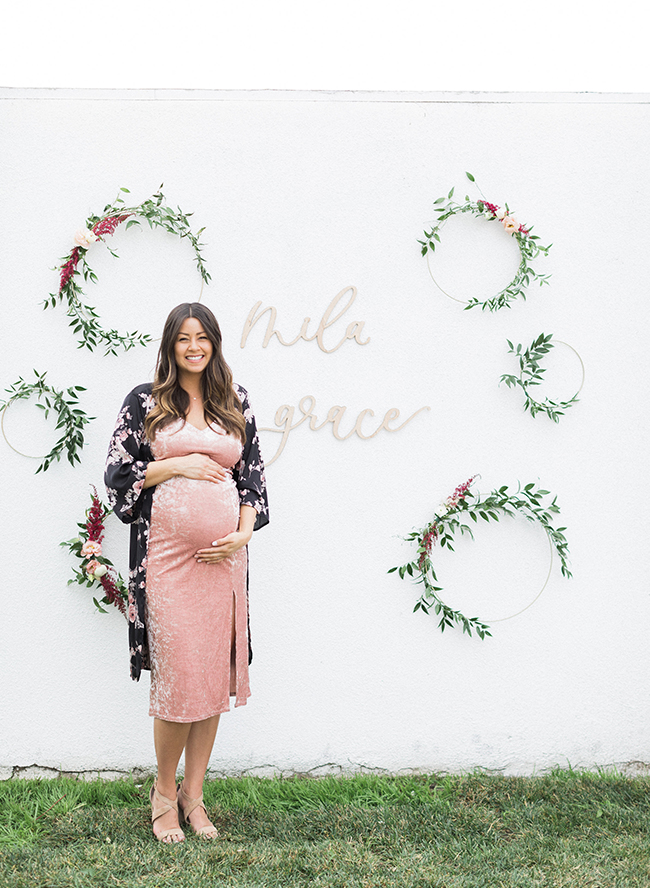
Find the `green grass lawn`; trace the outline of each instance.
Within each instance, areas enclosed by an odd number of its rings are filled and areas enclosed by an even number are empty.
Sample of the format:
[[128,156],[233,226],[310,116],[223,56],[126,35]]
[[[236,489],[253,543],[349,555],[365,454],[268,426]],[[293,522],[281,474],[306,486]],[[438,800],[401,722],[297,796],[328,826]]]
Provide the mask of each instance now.
[[68,779],[0,782],[0,888],[158,888],[204,888],[216,886],[375,888],[386,886],[453,888],[650,888],[650,779],[561,771],[534,778],[500,778],[483,774],[394,778],[367,776],[315,779],[233,779],[212,781],[204,792],[209,810],[223,837],[210,843],[190,834],[183,845],[167,846],[155,842],[150,831],[148,787],[125,781],[87,783]]

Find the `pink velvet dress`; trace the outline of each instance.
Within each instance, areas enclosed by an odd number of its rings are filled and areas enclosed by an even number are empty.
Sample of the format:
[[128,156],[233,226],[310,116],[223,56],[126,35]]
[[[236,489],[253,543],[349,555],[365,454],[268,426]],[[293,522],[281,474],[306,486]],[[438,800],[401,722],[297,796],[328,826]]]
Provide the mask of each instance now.
[[[237,529],[241,500],[231,475],[227,479],[217,483],[175,476],[154,489],[147,561],[146,617],[151,657],[150,715],[174,722],[195,722],[230,710],[231,646],[233,615],[235,627],[235,706],[244,705],[249,695],[246,583],[247,556],[245,547],[218,564],[198,563],[194,557],[198,549],[210,547],[214,541]],[[215,424],[202,430],[178,419],[158,431],[152,444],[153,457],[160,459],[200,452],[208,455],[229,471],[239,462],[242,449],[241,441]]]

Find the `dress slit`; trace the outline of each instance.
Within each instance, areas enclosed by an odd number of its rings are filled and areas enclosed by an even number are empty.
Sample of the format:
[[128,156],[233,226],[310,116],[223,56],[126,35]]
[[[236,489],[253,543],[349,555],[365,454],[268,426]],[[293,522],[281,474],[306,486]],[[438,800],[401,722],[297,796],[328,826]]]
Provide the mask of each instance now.
[[237,642],[237,629],[236,616],[237,608],[235,591],[233,588],[232,599],[231,626],[230,644],[229,691],[230,696],[236,696],[237,692],[237,664],[236,660]]

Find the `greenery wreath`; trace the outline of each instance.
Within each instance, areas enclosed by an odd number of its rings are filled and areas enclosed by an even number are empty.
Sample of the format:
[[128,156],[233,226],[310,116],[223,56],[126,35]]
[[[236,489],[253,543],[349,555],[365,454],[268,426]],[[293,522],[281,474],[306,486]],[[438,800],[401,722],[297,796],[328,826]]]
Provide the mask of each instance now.
[[[101,216],[93,215],[88,217],[85,228],[79,229],[74,236],[76,245],[61,261],[59,290],[43,301],[44,308],[56,306],[57,302],[67,302],[67,314],[71,319],[70,324],[76,334],[80,334],[79,347],[86,347],[92,351],[100,344],[106,348],[105,354],[117,354],[117,347],[127,351],[135,345],[145,345],[152,340],[149,335],[136,332],[121,334],[116,329],[104,330],[98,321],[99,316],[93,307],[82,302],[83,291],[76,279],[81,275],[85,281],[97,282],[98,278],[87,262],[87,252],[92,243],[105,240],[106,236],[112,235],[120,224],[126,221],[126,229],[140,224],[140,218],[145,219],[151,228],[158,227],[189,240],[194,250],[198,270],[204,283],[208,283],[210,279],[203,260],[199,239],[204,227],[194,235],[187,220],[190,213],[183,213],[179,206],[175,211],[165,204],[161,188],[150,198],[135,207],[125,207],[119,192],[112,204],[106,205]],[[117,258],[118,253],[106,244],[110,253]],[[128,188],[121,188],[120,192],[130,193]]]
[[91,505],[86,512],[86,521],[78,524],[80,531],[79,536],[59,544],[67,548],[82,562],[79,570],[73,569],[73,578],[68,581],[68,586],[75,582],[90,588],[100,587],[105,593],[100,602],[93,596],[93,603],[101,613],[108,613],[101,604],[114,605],[125,617],[128,594],[126,585],[121,575],[110,561],[102,554],[102,542],[104,534],[104,523],[111,510],[99,499],[96,488],[92,485]]
[[443,590],[438,581],[431,557],[433,547],[438,540],[441,546],[454,551],[452,544],[457,530],[463,535],[467,533],[473,538],[473,533],[469,524],[464,523],[466,516],[476,523],[479,517],[487,522],[491,520],[499,521],[499,514],[514,516],[515,512],[542,525],[561,562],[561,573],[568,578],[572,576],[568,563],[568,544],[563,532],[566,527],[553,527],[553,515],[560,512],[555,496],[547,506],[541,502],[551,492],[539,488],[532,482],[510,494],[507,485],[492,491],[487,497],[474,493],[469,489],[477,476],[473,476],[466,482],[458,486],[452,495],[442,503],[431,522],[421,530],[414,531],[404,539],[417,543],[417,558],[407,564],[389,569],[388,573],[398,571],[401,580],[407,575],[425,588],[414,608],[428,614],[432,607],[440,618],[438,626],[442,632],[455,623],[471,636],[473,628],[479,637],[491,636],[488,625],[475,617],[469,618],[445,604],[440,595]]
[[10,394],[9,398],[0,403],[2,433],[8,445],[16,452],[26,457],[8,441],[4,429],[4,418],[6,410],[13,402],[36,395],[38,402],[36,406],[43,410],[46,419],[52,409],[57,415],[56,429],[63,429],[63,434],[45,457],[34,457],[43,460],[35,472],[46,471],[52,462],[59,459],[65,450],[70,465],[80,461],[79,452],[84,445],[83,428],[95,417],[90,417],[80,408],[77,393],[86,390],[83,386],[74,386],[62,391],[56,390],[45,383],[46,373],[40,374],[35,369],[36,382],[26,383],[21,377],[6,390]]
[[579,401],[578,396],[584,383],[584,365],[580,356],[573,348],[569,346],[577,355],[582,368],[582,382],[577,392],[569,399],[565,401],[553,401],[547,397],[541,402],[536,400],[531,396],[529,388],[542,382],[545,369],[539,367],[539,362],[555,345],[551,342],[552,334],[546,335],[542,333],[531,344],[528,348],[522,351],[523,347],[520,343],[515,347],[510,340],[506,340],[509,347],[509,353],[516,354],[519,360],[519,376],[504,373],[501,377],[500,382],[505,382],[508,387],[520,387],[525,395],[524,411],[530,411],[532,418],[539,413],[546,413],[550,419],[557,423],[566,410]]
[[[502,207],[492,203],[483,198],[472,202],[467,194],[463,203],[458,203],[453,200],[454,190],[453,186],[447,196],[439,198],[434,202],[438,218],[429,231],[424,231],[425,240],[419,242],[423,256],[435,251],[437,243],[441,242],[439,232],[446,220],[453,216],[466,213],[492,221],[496,220],[500,221],[506,232],[515,237],[520,253],[520,263],[514,278],[495,296],[483,301],[473,297],[465,302],[465,310],[479,306],[484,310],[496,311],[507,306],[518,298],[526,299],[526,289],[532,281],[538,280],[540,286],[548,282],[549,275],[541,275],[533,269],[532,262],[541,254],[547,255],[552,244],[545,247],[538,243],[539,238],[532,234],[532,226],[525,226],[517,221],[512,214],[507,203]],[[475,184],[475,178],[471,173],[466,172],[467,178]],[[434,283],[442,290],[434,278]]]

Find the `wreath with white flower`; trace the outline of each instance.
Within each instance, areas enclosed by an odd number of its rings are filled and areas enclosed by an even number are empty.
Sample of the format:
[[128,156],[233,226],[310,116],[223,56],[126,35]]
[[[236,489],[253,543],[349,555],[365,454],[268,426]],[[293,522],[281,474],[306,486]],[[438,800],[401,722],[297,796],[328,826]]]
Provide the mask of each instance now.
[[52,462],[59,461],[64,451],[71,466],[80,461],[79,451],[84,447],[84,439],[83,428],[95,417],[88,417],[79,405],[78,392],[87,390],[81,386],[73,386],[63,390],[56,390],[45,383],[47,373],[39,374],[35,369],[36,382],[26,383],[21,377],[6,390],[11,397],[0,403],[1,418],[0,426],[6,442],[13,450],[23,456],[28,456],[13,446],[7,438],[4,427],[5,414],[10,405],[18,400],[27,399],[36,394],[37,406],[43,411],[46,419],[52,410],[57,416],[56,429],[62,429],[63,433],[46,456],[30,457],[42,460],[35,473],[46,471]]
[[[98,278],[88,263],[87,254],[90,247],[98,241],[104,242],[112,255],[118,257],[118,253],[106,243],[105,238],[113,234],[119,225],[126,221],[126,229],[140,224],[140,219],[146,220],[151,228],[158,227],[189,241],[194,251],[198,270],[204,283],[209,283],[210,276],[206,269],[201,252],[202,245],[199,240],[204,228],[193,234],[188,219],[191,213],[184,213],[179,207],[175,210],[163,204],[164,196],[160,188],[151,198],[134,207],[126,207],[120,194],[104,208],[102,214],[89,216],[84,227],[76,232],[74,238],[76,244],[58,267],[60,278],[58,292],[50,294],[43,304],[44,308],[56,306],[57,302],[67,303],[67,314],[71,319],[70,324],[76,334],[80,334],[79,347],[86,347],[92,351],[100,344],[106,348],[105,354],[117,354],[118,347],[126,351],[137,345],[145,345],[151,341],[151,335],[135,332],[123,334],[114,329],[105,330],[99,322],[99,316],[93,306],[82,303],[83,291],[78,281],[80,276],[86,281],[97,282]],[[130,193],[129,189],[122,187],[119,192]]]
[[128,592],[125,582],[110,560],[103,554],[102,547],[105,521],[111,510],[99,499],[96,488],[92,485],[91,505],[86,512],[86,520],[78,525],[80,532],[77,537],[59,544],[68,549],[82,562],[79,570],[73,569],[73,578],[68,580],[68,586],[75,582],[93,589],[100,589],[104,592],[101,602],[94,596],[93,601],[100,613],[108,613],[101,604],[114,605],[126,618],[126,605],[128,601]]
[[530,411],[532,418],[539,413],[546,413],[550,419],[557,423],[567,409],[579,401],[578,396],[584,383],[585,374],[584,365],[580,356],[574,348],[565,343],[577,356],[582,368],[582,382],[577,392],[569,399],[565,401],[554,401],[547,397],[542,401],[535,400],[529,391],[530,387],[542,384],[545,370],[538,365],[540,361],[554,346],[552,334],[546,335],[542,333],[531,344],[527,349],[523,350],[523,346],[519,344],[515,347],[510,340],[506,340],[509,347],[509,353],[515,354],[519,360],[519,375],[505,374],[501,376],[500,383],[505,382],[508,387],[520,387],[525,395],[524,411]]
[[472,527],[464,521],[468,518],[477,523],[479,518],[487,522],[499,520],[499,516],[521,514],[528,520],[541,524],[561,562],[561,573],[568,578],[572,576],[568,562],[568,543],[564,535],[565,527],[556,528],[553,524],[554,516],[560,512],[555,496],[546,506],[542,500],[551,493],[530,483],[512,493],[508,493],[508,486],[504,485],[485,496],[473,493],[470,489],[477,475],[458,486],[452,495],[443,502],[428,525],[404,538],[417,544],[417,557],[407,564],[389,569],[388,574],[397,571],[402,580],[407,575],[425,588],[414,608],[428,614],[431,608],[440,616],[438,627],[441,631],[456,624],[471,636],[473,629],[481,639],[491,635],[488,625],[475,617],[470,618],[447,605],[440,596],[443,588],[439,583],[433,563],[432,552],[436,542],[452,551],[454,536],[458,530],[461,535],[468,534],[473,539]]
[[[507,203],[501,207],[482,198],[472,202],[467,194],[462,204],[453,200],[454,190],[453,186],[447,196],[439,198],[434,202],[437,219],[430,229],[424,231],[425,240],[419,240],[422,255],[427,257],[428,268],[434,282],[445,295],[451,295],[445,292],[433,277],[428,254],[435,252],[437,244],[441,244],[440,231],[445,222],[453,216],[467,213],[491,221],[499,221],[503,226],[505,232],[515,238],[520,252],[520,262],[514,278],[497,295],[485,300],[480,300],[474,297],[467,300],[455,300],[464,303],[465,310],[480,306],[482,310],[496,311],[508,306],[518,298],[526,299],[526,288],[535,280],[541,285],[548,284],[549,275],[539,274],[533,267],[532,262],[541,254],[547,255],[552,244],[545,246],[540,245],[538,236],[531,233],[533,227],[521,224],[514,217]],[[466,172],[467,178],[475,184],[475,178],[471,173]]]

